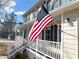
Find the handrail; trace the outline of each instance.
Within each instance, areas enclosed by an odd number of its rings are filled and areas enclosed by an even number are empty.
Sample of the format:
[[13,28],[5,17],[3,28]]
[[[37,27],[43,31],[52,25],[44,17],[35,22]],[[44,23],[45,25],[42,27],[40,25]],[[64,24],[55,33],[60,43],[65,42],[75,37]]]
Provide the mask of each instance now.
[[44,42],[53,43],[60,43],[62,42],[58,42],[50,41],[38,39],[38,41]]
[[9,58],[14,55],[21,50],[22,50],[27,47],[26,43],[22,44],[21,46],[15,47],[15,48],[10,50],[7,52],[8,56],[8,58]]
[[25,46],[21,47],[21,48],[17,50],[13,53],[7,56],[9,57],[15,54],[19,51],[26,47],[27,46]]
[[[53,42],[53,41],[47,41],[47,40],[36,39],[38,40],[38,43],[32,43],[32,42],[30,42],[29,40],[28,45],[30,47],[33,49],[37,50],[38,51],[47,55],[55,58],[58,58],[59,57],[60,58],[60,47],[61,47],[61,42]],[[37,48],[35,48],[37,46]],[[37,49],[38,48],[38,49]],[[55,56],[56,55],[56,56]]]

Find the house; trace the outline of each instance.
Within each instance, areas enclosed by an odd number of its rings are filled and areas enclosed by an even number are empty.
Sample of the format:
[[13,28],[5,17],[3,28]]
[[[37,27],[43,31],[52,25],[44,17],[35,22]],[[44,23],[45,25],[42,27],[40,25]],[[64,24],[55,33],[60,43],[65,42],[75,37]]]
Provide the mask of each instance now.
[[[79,27],[78,29],[79,25],[78,27],[79,23],[79,0],[39,0],[34,6],[24,13],[23,18],[24,16],[24,24],[17,27],[17,29],[25,30],[24,31],[24,37],[27,41],[27,44],[28,48],[26,48],[29,56],[31,59],[37,58],[35,59],[79,59],[79,45],[78,47],[79,43]],[[36,18],[39,11],[42,5],[46,6],[45,7],[49,12],[54,19],[54,21],[49,24],[42,32],[36,41],[37,42],[32,43],[34,42],[32,42],[28,39],[27,38],[27,37],[32,26],[35,19]]]

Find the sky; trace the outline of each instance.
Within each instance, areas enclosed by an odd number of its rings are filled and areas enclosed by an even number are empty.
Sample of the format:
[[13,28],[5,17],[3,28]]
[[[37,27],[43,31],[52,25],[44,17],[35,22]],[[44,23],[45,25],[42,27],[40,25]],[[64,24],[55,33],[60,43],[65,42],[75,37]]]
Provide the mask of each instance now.
[[10,1],[9,5],[10,3],[10,5],[6,7],[5,6],[5,10],[9,13],[13,12],[17,15],[16,19],[17,17],[17,22],[16,20],[17,24],[19,22],[24,22],[22,21],[23,19],[21,15],[26,11],[32,7],[38,0],[12,0],[14,1]]
[[37,1],[38,0],[15,0],[16,6],[15,4],[14,10],[15,8],[15,12],[17,15],[17,22],[24,22],[22,20],[23,18],[21,16],[24,12],[31,8],[33,4],[34,5]]

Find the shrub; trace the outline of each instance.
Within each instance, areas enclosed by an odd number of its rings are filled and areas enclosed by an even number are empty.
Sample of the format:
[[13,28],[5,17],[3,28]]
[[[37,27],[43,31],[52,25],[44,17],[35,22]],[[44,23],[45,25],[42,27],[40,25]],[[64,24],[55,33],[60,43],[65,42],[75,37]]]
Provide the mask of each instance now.
[[24,54],[17,52],[15,56],[15,59],[28,59],[28,56],[25,54]]

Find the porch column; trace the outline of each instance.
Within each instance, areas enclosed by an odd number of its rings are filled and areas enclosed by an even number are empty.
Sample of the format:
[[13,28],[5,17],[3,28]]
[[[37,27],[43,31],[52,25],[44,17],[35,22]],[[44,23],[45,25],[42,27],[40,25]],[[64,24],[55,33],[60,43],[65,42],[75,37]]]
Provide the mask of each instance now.
[[[64,33],[61,31],[61,51],[60,58],[63,59],[64,59],[63,48],[64,48],[63,43],[64,45]],[[64,30],[63,22],[64,24],[63,12],[61,14],[61,30],[62,30]]]

